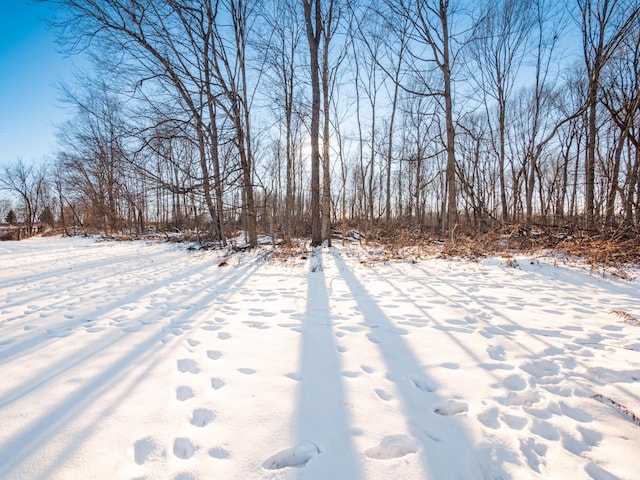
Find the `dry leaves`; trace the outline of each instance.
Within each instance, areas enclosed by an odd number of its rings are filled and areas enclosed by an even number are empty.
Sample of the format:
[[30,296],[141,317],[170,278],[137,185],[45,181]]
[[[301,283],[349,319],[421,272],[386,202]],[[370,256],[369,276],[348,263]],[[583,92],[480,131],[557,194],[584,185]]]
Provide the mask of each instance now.
[[625,323],[630,323],[631,325],[640,326],[640,321],[632,315],[624,311],[620,310],[613,310],[609,312],[609,313],[613,314],[623,319]]

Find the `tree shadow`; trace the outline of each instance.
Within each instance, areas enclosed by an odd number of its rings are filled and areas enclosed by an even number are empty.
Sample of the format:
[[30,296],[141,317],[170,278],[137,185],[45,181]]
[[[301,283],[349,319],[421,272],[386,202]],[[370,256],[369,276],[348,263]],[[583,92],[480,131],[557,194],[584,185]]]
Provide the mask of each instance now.
[[299,472],[299,478],[354,479],[362,478],[361,471],[356,459],[349,429],[350,419],[345,406],[347,401],[341,379],[341,367],[334,335],[325,276],[322,266],[322,250],[318,248],[314,251],[307,279],[308,288],[306,309],[303,321],[303,332],[301,350],[300,370],[301,382],[299,390],[297,421],[297,443],[312,442],[318,447],[318,454],[307,463],[304,469]]
[[[159,359],[164,359],[180,348],[181,343],[165,343],[167,336],[172,335],[168,327],[174,322],[185,327],[187,332],[204,321],[215,303],[222,303],[245,283],[257,267],[246,265],[240,268],[228,270],[217,278],[213,289],[198,300],[200,308],[186,311],[165,320],[165,324],[152,324],[143,326],[145,331],[133,335],[146,335],[143,339],[108,363],[71,393],[12,436],[0,447],[0,478],[16,476],[16,470],[31,458],[59,440],[61,432],[76,423],[76,419],[88,410],[100,405],[99,415],[92,421],[76,429],[60,451],[41,460],[34,475],[40,478],[50,478],[100,426],[101,419],[113,413],[119,404],[126,402],[130,395],[157,365]],[[119,331],[100,340],[93,340],[79,352],[69,355],[52,365],[53,371],[44,370],[35,377],[24,382],[0,399],[0,409],[18,401],[27,394],[46,388],[56,388],[55,382],[56,378],[105,353],[120,349],[130,336]],[[164,280],[134,292],[143,295],[164,285],[171,280]],[[200,273],[205,267],[199,266],[186,273],[178,274],[170,278],[188,278]],[[104,399],[116,389],[120,392],[116,397],[104,403]],[[117,302],[102,307],[101,311],[117,306]]]
[[[369,329],[368,339],[378,347],[387,368],[387,378],[395,384],[411,434],[423,446],[419,450],[426,478],[436,478],[444,475],[448,478],[483,478],[486,468],[491,468],[491,475],[497,478],[509,478],[500,465],[487,466],[485,462],[480,462],[475,453],[476,447],[460,422],[454,415],[464,412],[464,404],[445,397],[437,393],[439,386],[436,381],[428,376],[392,321],[381,310],[376,301],[368,292],[338,253],[333,251],[332,257],[340,273],[365,320],[363,324]],[[425,344],[425,349],[429,348],[429,344]]]

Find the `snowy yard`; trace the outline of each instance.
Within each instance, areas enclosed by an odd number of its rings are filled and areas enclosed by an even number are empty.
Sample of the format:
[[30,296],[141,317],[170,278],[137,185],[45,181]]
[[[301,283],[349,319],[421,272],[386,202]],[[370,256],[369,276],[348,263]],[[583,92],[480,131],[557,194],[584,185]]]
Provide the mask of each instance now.
[[26,241],[0,243],[0,473],[2,479],[402,479],[633,479],[639,476],[640,429],[632,415],[640,413],[640,328],[609,312],[622,310],[640,319],[640,283],[607,278],[545,258],[518,257],[518,268],[508,268],[502,258],[477,262],[434,260],[363,265],[346,249],[323,249],[321,257],[287,263],[263,262],[254,253],[234,258],[221,268],[217,252],[192,252],[173,244],[136,242],[97,242],[91,239],[34,238]]

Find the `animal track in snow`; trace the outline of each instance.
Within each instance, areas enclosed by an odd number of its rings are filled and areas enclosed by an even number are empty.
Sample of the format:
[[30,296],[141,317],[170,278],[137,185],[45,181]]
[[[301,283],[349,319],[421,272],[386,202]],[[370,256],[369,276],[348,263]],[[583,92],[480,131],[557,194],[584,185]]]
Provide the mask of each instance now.
[[365,451],[365,455],[369,458],[383,460],[402,457],[418,451],[418,446],[416,441],[404,435],[393,435],[389,436],[385,436],[381,441],[379,445],[370,448]]
[[176,391],[176,396],[177,400],[182,401],[184,401],[194,396],[194,394],[191,388],[187,386],[179,386]]
[[225,332],[219,332],[217,336],[218,336],[218,338],[222,340],[226,340],[231,338],[231,336],[229,333]]
[[239,368],[238,371],[246,375],[251,375],[256,373],[256,370],[251,368]]
[[191,359],[179,359],[177,362],[177,367],[180,372],[196,374],[199,373],[199,369],[195,361]]
[[286,449],[275,454],[263,462],[263,468],[270,470],[277,470],[289,467],[302,467],[308,463],[315,456],[320,453],[318,446],[312,442],[305,441],[292,448]]
[[435,407],[433,411],[438,414],[444,416],[451,416],[466,412],[468,411],[468,405],[466,402],[462,402],[454,400],[450,400],[447,402],[439,406]]
[[176,438],[174,441],[173,452],[176,457],[183,459],[188,459],[192,457],[198,448],[189,439],[185,438]]
[[200,408],[194,410],[191,422],[192,425],[199,427],[203,427],[214,420],[215,416],[214,412],[208,409]]

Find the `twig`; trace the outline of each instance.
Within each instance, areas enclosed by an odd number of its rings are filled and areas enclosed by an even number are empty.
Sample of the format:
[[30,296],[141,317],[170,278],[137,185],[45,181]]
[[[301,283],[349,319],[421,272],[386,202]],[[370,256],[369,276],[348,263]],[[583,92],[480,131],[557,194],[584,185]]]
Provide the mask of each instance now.
[[622,413],[629,417],[637,426],[640,426],[640,418],[633,412],[627,407],[614,400],[609,397],[604,396],[600,394],[597,394],[591,397],[603,403],[607,403],[611,405]]
[[640,326],[640,321],[637,319],[632,315],[624,311],[620,310],[613,310],[609,312],[609,313],[613,314],[623,319],[625,323],[630,323],[631,325]]

